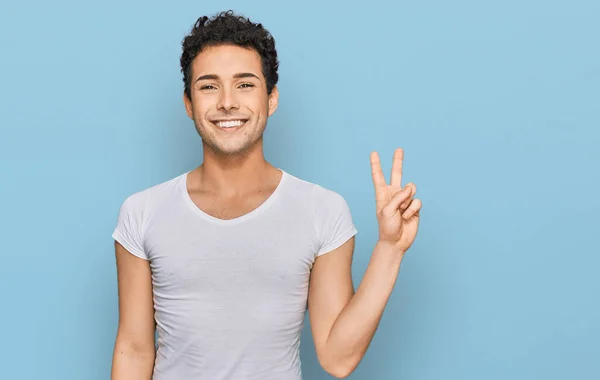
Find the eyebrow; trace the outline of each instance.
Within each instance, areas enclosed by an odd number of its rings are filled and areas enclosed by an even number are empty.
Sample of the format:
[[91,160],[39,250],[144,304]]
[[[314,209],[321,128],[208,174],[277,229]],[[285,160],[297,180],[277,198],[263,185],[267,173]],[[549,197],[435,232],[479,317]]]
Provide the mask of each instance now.
[[[232,76],[236,79],[241,78],[248,78],[250,77],[255,78],[260,80],[257,75],[256,75],[252,73],[245,72],[247,73],[237,73]],[[201,76],[197,78],[195,82],[202,80],[218,80],[219,76],[215,74],[207,74]]]

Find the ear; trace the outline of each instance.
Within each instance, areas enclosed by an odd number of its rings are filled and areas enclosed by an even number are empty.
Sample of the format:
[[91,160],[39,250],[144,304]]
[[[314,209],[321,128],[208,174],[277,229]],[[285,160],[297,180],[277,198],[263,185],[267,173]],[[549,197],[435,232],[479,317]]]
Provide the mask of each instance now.
[[274,86],[270,95],[269,94],[268,106],[269,104],[268,112],[268,116],[271,116],[276,110],[278,106],[279,94],[277,86]]
[[193,120],[193,106],[191,100],[190,100],[185,92],[185,90],[183,94],[183,99],[186,110],[186,112],[189,118]]

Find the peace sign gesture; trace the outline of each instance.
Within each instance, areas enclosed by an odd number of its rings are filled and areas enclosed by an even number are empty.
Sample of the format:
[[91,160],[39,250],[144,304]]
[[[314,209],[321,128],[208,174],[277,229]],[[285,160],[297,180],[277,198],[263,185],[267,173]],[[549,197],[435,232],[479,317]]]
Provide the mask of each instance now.
[[404,154],[404,150],[399,148],[395,150],[391,175],[391,180],[388,186],[381,168],[378,152],[372,152],[370,157],[373,181],[375,188],[377,218],[379,226],[379,240],[390,243],[403,254],[409,249],[416,237],[420,218],[419,214],[422,204],[420,200],[413,197],[416,192],[416,186],[411,182],[402,189],[402,169]]

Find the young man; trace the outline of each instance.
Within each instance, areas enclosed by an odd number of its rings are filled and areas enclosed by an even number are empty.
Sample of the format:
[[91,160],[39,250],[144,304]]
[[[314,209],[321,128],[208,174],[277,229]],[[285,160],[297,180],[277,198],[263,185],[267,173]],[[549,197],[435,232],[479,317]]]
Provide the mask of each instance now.
[[[307,307],[318,358],[325,371],[339,378],[348,376],[360,362],[374,334],[396,280],[403,257],[417,235],[421,202],[414,198],[415,185],[401,186],[403,150],[396,150],[390,184],[385,181],[376,152],[371,157],[380,238],[374,248],[368,268],[356,293],[350,276],[356,230],[346,202],[339,194],[298,178],[269,164],[263,156],[263,134],[269,117],[276,111],[278,102],[277,75],[278,62],[273,37],[260,25],[227,11],[212,18],[201,17],[183,43],[182,66],[185,88],[183,98],[186,110],[201,137],[204,149],[203,163],[191,171],[127,197],[122,204],[114,233],[118,278],[119,322],[112,367],[112,380],[234,379],[261,380],[301,380],[299,349],[301,331]],[[155,347],[155,328],[159,335]]]

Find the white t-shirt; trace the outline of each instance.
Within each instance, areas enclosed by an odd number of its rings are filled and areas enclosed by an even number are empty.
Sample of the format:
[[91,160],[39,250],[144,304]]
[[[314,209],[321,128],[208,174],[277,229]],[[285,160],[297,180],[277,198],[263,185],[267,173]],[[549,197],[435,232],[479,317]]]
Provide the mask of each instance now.
[[158,337],[153,380],[189,379],[200,380],[242,379],[247,380],[298,380],[302,379],[299,353],[300,337],[307,306],[307,295],[311,268],[316,257],[337,248],[357,233],[346,200],[339,194],[315,184],[302,180],[282,170],[283,175],[277,188],[262,205],[245,215],[231,220],[218,219],[200,210],[193,202],[186,189],[187,173],[128,196],[121,206],[116,227],[112,236],[134,255],[151,262],[154,306]]

